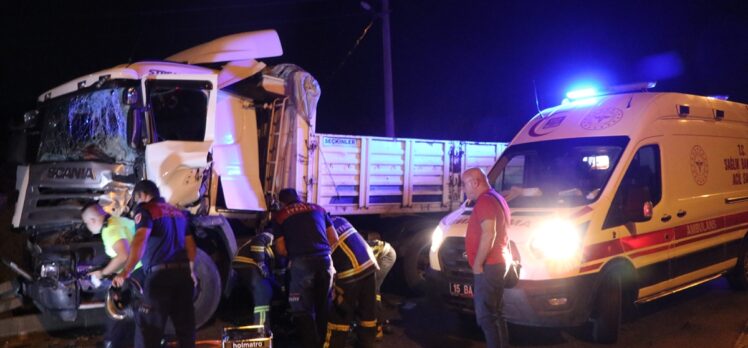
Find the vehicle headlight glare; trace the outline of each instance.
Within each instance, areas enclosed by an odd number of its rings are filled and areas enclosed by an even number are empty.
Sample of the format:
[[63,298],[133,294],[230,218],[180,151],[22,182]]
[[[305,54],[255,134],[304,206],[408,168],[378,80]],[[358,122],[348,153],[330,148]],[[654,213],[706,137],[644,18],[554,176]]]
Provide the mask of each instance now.
[[531,249],[537,257],[557,261],[568,260],[578,255],[581,245],[581,240],[579,232],[575,226],[570,222],[565,220],[551,220],[540,225],[535,231],[530,244]]
[[48,263],[46,264],[42,264],[40,270],[40,274],[41,278],[45,278],[58,279],[59,275],[59,268],[57,264],[53,263]]
[[443,230],[438,225],[433,232],[432,234],[431,243],[431,249],[429,249],[433,252],[436,252],[439,248],[442,242],[443,242],[444,236]]

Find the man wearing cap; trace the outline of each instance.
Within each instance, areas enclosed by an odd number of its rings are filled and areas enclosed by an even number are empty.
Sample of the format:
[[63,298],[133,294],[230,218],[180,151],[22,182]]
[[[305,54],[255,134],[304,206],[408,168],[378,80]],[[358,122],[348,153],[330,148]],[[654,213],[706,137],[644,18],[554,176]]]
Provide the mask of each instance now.
[[123,270],[113,281],[114,286],[121,286],[125,279],[129,277],[136,264],[141,261],[146,275],[144,286],[144,299],[136,316],[137,331],[136,336],[136,347],[160,347],[168,317],[172,320],[180,347],[195,347],[195,323],[193,301],[194,288],[196,284],[192,270],[196,253],[195,241],[188,228],[188,221],[184,212],[164,201],[157,186],[149,180],[143,180],[136,184],[133,191],[133,198],[138,204],[134,210],[134,219],[136,226],[136,232],[127,262]]
[[321,345],[320,334],[324,332],[327,321],[327,310],[334,271],[330,257],[331,247],[337,240],[337,235],[324,209],[318,205],[302,202],[294,188],[287,188],[279,191],[280,210],[273,214],[273,221],[277,252],[282,256],[287,256],[289,260],[290,281],[289,290],[289,302],[296,326],[301,334],[304,346],[308,348],[317,348]]

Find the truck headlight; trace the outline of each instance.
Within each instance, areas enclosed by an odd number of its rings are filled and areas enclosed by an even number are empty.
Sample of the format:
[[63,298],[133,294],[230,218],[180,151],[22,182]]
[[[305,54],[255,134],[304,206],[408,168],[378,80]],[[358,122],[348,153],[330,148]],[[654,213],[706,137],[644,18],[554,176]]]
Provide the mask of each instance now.
[[48,278],[56,280],[59,278],[59,266],[55,263],[46,263],[41,265],[40,272],[40,277],[43,278]]
[[553,261],[566,261],[578,256],[581,249],[581,240],[580,233],[575,225],[569,221],[557,219],[547,221],[538,226],[534,232],[530,244],[530,248],[536,257],[546,259]]
[[444,235],[443,230],[439,227],[441,226],[437,226],[433,232],[432,234],[431,241],[431,249],[429,249],[433,252],[436,252],[439,248],[444,239]]

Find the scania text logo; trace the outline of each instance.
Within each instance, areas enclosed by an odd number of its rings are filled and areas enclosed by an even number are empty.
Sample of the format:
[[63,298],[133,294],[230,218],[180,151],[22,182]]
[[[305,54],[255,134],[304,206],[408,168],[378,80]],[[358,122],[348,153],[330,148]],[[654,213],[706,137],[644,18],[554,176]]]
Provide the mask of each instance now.
[[53,168],[49,168],[47,172],[47,179],[77,179],[79,180],[88,179],[94,180],[95,178],[92,168],[61,167],[55,167]]

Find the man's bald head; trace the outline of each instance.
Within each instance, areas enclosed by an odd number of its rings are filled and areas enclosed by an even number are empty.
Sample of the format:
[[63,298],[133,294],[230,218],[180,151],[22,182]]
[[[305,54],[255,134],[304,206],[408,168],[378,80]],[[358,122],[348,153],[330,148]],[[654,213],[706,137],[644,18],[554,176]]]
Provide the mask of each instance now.
[[81,210],[81,217],[83,221],[87,228],[91,233],[96,234],[100,233],[103,226],[106,215],[105,211],[97,202],[92,202],[85,205]]
[[463,189],[466,195],[469,200],[475,200],[479,196],[486,191],[490,189],[490,187],[487,176],[480,168],[475,167],[468,169],[462,173],[462,183]]

